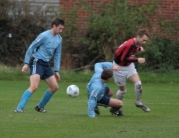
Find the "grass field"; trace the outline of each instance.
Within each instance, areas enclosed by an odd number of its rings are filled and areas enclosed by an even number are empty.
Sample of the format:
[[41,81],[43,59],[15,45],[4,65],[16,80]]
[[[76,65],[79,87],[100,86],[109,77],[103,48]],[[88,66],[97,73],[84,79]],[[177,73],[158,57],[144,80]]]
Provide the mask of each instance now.
[[[43,81],[41,82],[38,90],[34,94],[26,106],[25,113],[18,114],[13,112],[23,92],[29,85],[29,81],[25,79],[20,80],[15,77],[11,80],[6,80],[0,79],[0,138],[72,138],[136,138],[179,138],[179,94],[178,90],[179,86],[176,74],[175,76],[177,81],[172,79],[171,75],[163,77],[161,76],[156,80],[154,75],[149,75],[142,75],[144,80],[143,87],[143,102],[151,108],[151,112],[147,113],[134,106],[135,96],[133,90],[133,85],[129,82],[127,85],[128,90],[123,100],[124,104],[123,111],[125,115],[124,117],[120,117],[112,116],[109,112],[109,108],[100,107],[101,115],[97,116],[96,118],[92,119],[87,116],[87,99],[86,88],[87,78],[81,81],[79,79],[75,83],[74,78],[80,78],[79,75],[75,76],[73,74],[71,81],[64,75],[65,79],[63,81],[59,82],[60,88],[56,94],[52,98],[46,107],[47,113],[39,113],[34,110],[34,106],[37,104],[47,87]],[[80,95],[75,98],[71,98],[66,95],[66,87],[70,84],[75,84],[79,86],[80,90]],[[112,81],[107,85],[115,91],[118,89]],[[155,81],[146,81],[151,79]]]

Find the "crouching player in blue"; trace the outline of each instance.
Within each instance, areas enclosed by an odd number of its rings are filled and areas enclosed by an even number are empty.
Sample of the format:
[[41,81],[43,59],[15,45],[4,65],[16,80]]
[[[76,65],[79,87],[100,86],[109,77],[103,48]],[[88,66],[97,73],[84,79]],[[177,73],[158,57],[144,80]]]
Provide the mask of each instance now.
[[111,107],[110,110],[111,113],[117,116],[123,116],[122,110],[119,109],[123,106],[122,100],[111,98],[111,97],[113,94],[112,90],[108,87],[106,85],[107,82],[110,81],[113,76],[113,70],[117,70],[120,68],[116,66],[113,67],[112,63],[110,62],[99,62],[101,63],[96,63],[94,69],[95,72],[91,79],[87,85],[88,95],[88,116],[92,118],[96,117],[95,116],[95,113],[99,114],[99,112],[97,109],[97,107],[98,105],[109,106]]

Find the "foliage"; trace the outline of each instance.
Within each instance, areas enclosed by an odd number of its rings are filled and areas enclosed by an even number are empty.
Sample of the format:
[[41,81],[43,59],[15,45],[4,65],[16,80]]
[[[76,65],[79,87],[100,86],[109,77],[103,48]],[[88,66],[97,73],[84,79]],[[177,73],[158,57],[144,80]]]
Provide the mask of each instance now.
[[79,34],[78,36],[79,30],[78,25],[76,20],[77,20],[78,17],[77,12],[78,8],[79,7],[75,6],[69,10],[66,10],[62,8],[64,7],[60,7],[60,17],[64,19],[65,21],[65,26],[66,26],[62,34],[63,40],[63,49],[62,63],[65,68],[71,69],[80,67],[82,63],[82,58],[83,60],[81,49],[78,48],[78,46]]
[[[1,23],[0,30],[1,30],[0,35],[0,53],[1,57],[0,62],[5,64],[8,65],[12,65],[14,66],[23,62],[24,55],[27,48],[31,42],[37,35],[37,34],[43,30],[44,30],[45,26],[43,23],[45,20],[45,14],[43,17],[41,12],[37,11],[33,11],[30,9],[30,5],[28,1],[24,1],[22,2],[6,0],[7,1],[0,1],[0,5],[3,6],[4,3],[6,6],[6,10],[2,16],[3,16],[0,20],[0,25]],[[4,11],[1,7],[0,12]]]
[[91,52],[87,54],[97,55],[104,54],[107,61],[112,60],[113,58],[114,49],[125,40],[135,36],[136,30],[137,30],[142,27],[150,27],[150,19],[153,15],[154,14],[156,9],[157,9],[157,3],[147,3],[142,5],[140,4],[133,6],[129,5],[128,1],[124,0],[115,0],[105,5],[103,2],[97,4],[95,9],[99,9],[97,10],[91,10],[95,7],[90,7],[87,3],[84,7],[89,13],[90,14],[88,20],[89,22],[87,28],[87,33],[85,38],[82,43],[83,43],[84,47],[85,48]]
[[[84,2],[84,9],[89,12],[89,16],[87,19],[89,22],[86,35],[82,42],[82,46],[85,51],[86,55],[85,61],[89,63],[92,59],[96,59],[94,57],[101,58],[96,60],[96,62],[101,60],[104,61],[113,61],[114,50],[122,43],[126,40],[135,36],[136,31],[141,28],[147,28],[152,35],[151,39],[149,43],[146,47],[146,51],[144,56],[145,56],[148,62],[143,65],[138,65],[137,63],[137,68],[144,70],[161,71],[167,71],[171,69],[178,69],[177,59],[179,59],[178,50],[178,42],[172,42],[171,38],[175,38],[176,33],[179,27],[174,24],[178,19],[177,17],[171,22],[164,20],[161,16],[156,14],[157,13],[158,5],[161,1],[157,1],[143,4],[140,3],[136,5],[129,4],[129,1],[123,0],[115,0],[107,4],[100,2],[97,4],[92,6],[83,0],[79,0]],[[90,59],[90,61],[87,60]]]
[[[150,71],[153,70],[149,68],[148,70],[142,69],[141,68],[142,65],[140,65],[138,70],[141,80],[145,83],[154,83],[152,82],[159,83],[171,83],[169,82],[178,83],[179,81],[179,75],[178,70],[170,70],[166,72],[162,71]],[[3,65],[0,65],[0,80],[3,81],[19,81],[17,80],[25,81],[29,81],[29,72],[23,73],[21,71],[21,66],[11,67]],[[60,71],[61,78],[62,78],[60,82],[74,82],[72,83],[81,82],[88,82],[93,74],[94,73],[93,70],[88,70],[75,72],[71,70],[66,70],[66,69]]]
[[[30,44],[37,36],[40,33],[51,27],[50,24],[51,19],[55,17],[59,17],[59,15],[61,11],[63,13],[60,17],[65,18],[65,14],[67,14],[62,8],[60,11],[59,7],[50,6],[50,5],[46,6],[42,6],[38,5],[34,7],[31,6],[28,0],[18,1],[5,0],[1,0],[0,3],[0,15],[1,13],[0,22],[0,55],[1,55],[0,59],[0,63],[11,66],[15,66],[19,64],[23,63],[25,53]],[[75,9],[71,11],[70,16],[66,22],[66,25],[70,27],[65,28],[66,31],[63,34],[64,42],[66,46],[63,47],[67,48],[68,49],[63,49],[64,53],[73,46],[72,40],[74,40],[75,33],[76,29],[75,18],[76,18],[75,13]],[[75,14],[71,14],[73,12]]]
[[178,53],[179,49],[179,46],[178,48],[179,42],[170,40],[168,39],[153,39],[153,40],[146,44],[145,47],[145,52],[138,55],[141,55],[145,57],[146,58],[146,62],[144,65],[138,64],[137,65],[138,69],[141,70],[149,71],[164,72],[171,70],[178,70],[179,68],[179,63],[178,65],[179,57]]
[[[28,0],[19,1],[1,0],[0,3],[0,55],[0,63],[10,66],[15,66],[23,63],[25,51],[37,35],[50,27],[49,23],[53,17],[60,17],[64,19],[66,23],[66,26],[63,33],[61,34],[63,38],[63,49],[62,64],[65,69],[81,68],[85,65],[92,66],[94,62],[107,61],[112,61],[114,50],[122,43],[129,38],[134,37],[136,32],[140,28],[148,28],[152,34],[152,38],[145,48],[146,52],[142,55],[148,60],[145,64],[141,65],[137,64],[137,68],[145,71],[149,70],[156,71],[167,71],[171,69],[178,69],[178,65],[177,62],[179,58],[178,51],[178,42],[172,42],[171,36],[177,37],[176,33],[179,27],[174,24],[174,23],[166,21],[160,16],[156,14],[160,0],[144,4],[131,5],[128,0],[113,0],[112,2],[105,4],[102,2],[95,2],[95,4],[90,5],[86,0],[77,0],[83,4],[84,10],[88,12],[88,16],[86,19],[89,23],[86,24],[87,30],[86,32],[80,33],[84,30],[79,30],[78,19],[78,7],[76,6],[70,9],[64,9],[61,7],[45,6],[37,6],[32,8]],[[179,16],[173,18],[173,21],[179,21]]]

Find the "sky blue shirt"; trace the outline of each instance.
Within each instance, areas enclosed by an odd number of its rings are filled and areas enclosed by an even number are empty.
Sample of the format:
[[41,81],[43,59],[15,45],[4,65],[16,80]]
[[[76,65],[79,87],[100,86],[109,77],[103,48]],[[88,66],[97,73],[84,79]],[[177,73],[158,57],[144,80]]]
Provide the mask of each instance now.
[[102,82],[101,78],[101,74],[103,70],[103,69],[107,68],[112,69],[113,65],[112,66],[112,62],[99,62],[101,63],[96,63],[94,67],[94,72],[95,72],[91,79],[87,85],[88,95],[89,95],[88,104],[88,116],[94,118],[92,117],[96,117],[95,116],[94,108],[96,107],[97,103],[104,95],[104,90],[106,86],[107,85],[103,82]]
[[35,58],[37,59],[41,59],[46,62],[49,62],[53,55],[54,57],[54,71],[59,71],[60,69],[61,54],[62,44],[62,37],[59,35],[55,35],[54,37],[51,33],[51,30],[47,30],[38,35],[38,36],[31,44],[27,50],[25,56],[25,61],[23,61],[27,64],[29,64],[30,59],[31,55]]

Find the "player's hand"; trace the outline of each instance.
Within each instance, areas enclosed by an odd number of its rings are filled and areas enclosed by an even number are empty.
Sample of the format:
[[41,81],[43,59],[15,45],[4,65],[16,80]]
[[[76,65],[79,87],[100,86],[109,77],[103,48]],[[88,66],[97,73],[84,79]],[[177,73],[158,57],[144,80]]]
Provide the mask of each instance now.
[[138,63],[145,63],[145,58],[138,58]]
[[113,70],[117,71],[121,69],[120,68],[118,65],[114,65],[113,68]]
[[61,78],[59,73],[57,72],[55,72],[55,77],[57,81],[60,81]]
[[145,51],[143,47],[140,47],[140,51],[143,52]]
[[26,70],[28,69],[28,64],[24,64],[24,65],[21,70],[23,73],[27,71]]

